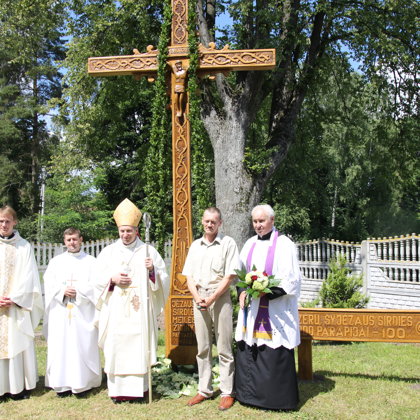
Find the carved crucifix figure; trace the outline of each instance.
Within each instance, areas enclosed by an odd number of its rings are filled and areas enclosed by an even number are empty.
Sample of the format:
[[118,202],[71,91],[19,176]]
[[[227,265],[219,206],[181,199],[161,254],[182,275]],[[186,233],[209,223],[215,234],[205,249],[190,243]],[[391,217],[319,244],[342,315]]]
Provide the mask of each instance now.
[[184,112],[184,103],[186,90],[187,70],[183,68],[183,64],[181,60],[177,60],[174,64],[172,68],[175,76],[175,81],[174,90],[176,110],[175,111],[177,117],[183,116]]
[[[171,76],[172,139],[173,185],[173,230],[171,276],[171,287],[165,315],[166,354],[174,364],[195,364],[196,346],[193,316],[192,299],[188,290],[185,277],[181,274],[187,252],[192,240],[191,190],[190,167],[190,132],[188,91],[186,93],[186,83],[189,65],[188,50],[188,0],[172,0],[172,13],[171,44],[168,48],[167,66],[172,69]],[[221,50],[217,50],[214,43],[210,43],[208,49],[200,44],[199,53],[198,72],[200,76],[243,70],[267,70],[275,67],[275,49],[253,50],[230,50],[227,45]],[[135,55],[88,58],[88,73],[94,76],[132,75],[136,78],[145,76],[152,80],[156,75],[158,67],[157,58],[159,52],[149,45],[145,54],[133,49]]]

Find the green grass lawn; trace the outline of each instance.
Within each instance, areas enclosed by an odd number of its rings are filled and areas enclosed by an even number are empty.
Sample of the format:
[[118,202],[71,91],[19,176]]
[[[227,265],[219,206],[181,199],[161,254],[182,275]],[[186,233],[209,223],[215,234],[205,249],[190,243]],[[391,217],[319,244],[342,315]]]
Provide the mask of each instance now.
[[118,419],[167,419],[171,420],[208,419],[350,419],[384,419],[395,420],[420,418],[420,344],[364,343],[336,344],[320,342],[313,345],[313,366],[315,377],[314,382],[299,382],[301,400],[298,411],[290,413],[283,413],[253,409],[236,404],[226,412],[217,411],[218,399],[207,401],[193,407],[186,406],[189,397],[183,396],[177,399],[162,398],[155,394],[153,404],[126,404],[114,405],[108,397],[105,376],[101,388],[95,390],[85,399],[78,399],[73,396],[65,399],[58,399],[53,391],[44,388],[44,379],[46,350],[45,341],[41,338],[37,338],[37,350],[39,365],[40,382],[29,400],[0,402],[0,419],[86,419],[95,420]]

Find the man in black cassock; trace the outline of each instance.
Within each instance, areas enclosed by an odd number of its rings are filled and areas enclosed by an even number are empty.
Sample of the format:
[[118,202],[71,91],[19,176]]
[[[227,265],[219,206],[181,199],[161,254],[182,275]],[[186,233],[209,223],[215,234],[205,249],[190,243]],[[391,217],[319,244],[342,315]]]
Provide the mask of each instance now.
[[254,268],[271,276],[280,281],[277,287],[271,287],[272,293],[261,293],[260,297],[251,299],[249,305],[245,305],[245,290],[239,290],[240,309],[235,337],[237,344],[235,379],[235,397],[241,403],[257,407],[274,410],[296,410],[299,400],[297,379],[294,356],[294,348],[300,344],[298,301],[300,291],[301,277],[295,245],[289,238],[277,231],[274,225],[274,212],[270,205],[259,205],[252,210],[252,222],[256,234],[246,242],[240,254],[242,268],[249,272]]

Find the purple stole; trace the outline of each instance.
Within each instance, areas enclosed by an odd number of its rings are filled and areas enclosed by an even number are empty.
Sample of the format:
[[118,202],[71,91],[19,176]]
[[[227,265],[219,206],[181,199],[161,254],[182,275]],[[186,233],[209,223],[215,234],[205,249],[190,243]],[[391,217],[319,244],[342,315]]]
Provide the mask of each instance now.
[[[257,338],[272,339],[272,331],[269,314],[269,300],[265,294],[260,299],[259,307],[254,326],[253,337]],[[274,258],[278,236],[278,231],[274,229],[274,235],[272,243],[267,252],[264,271],[269,275],[272,275]],[[251,271],[252,257],[258,238],[252,245],[247,257],[247,272]],[[246,329],[246,323],[247,311],[245,311],[244,318],[244,329]]]

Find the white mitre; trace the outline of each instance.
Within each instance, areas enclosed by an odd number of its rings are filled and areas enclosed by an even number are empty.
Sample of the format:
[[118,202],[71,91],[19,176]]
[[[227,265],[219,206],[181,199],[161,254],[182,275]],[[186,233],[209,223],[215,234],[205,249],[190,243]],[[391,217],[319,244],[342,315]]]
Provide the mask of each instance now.
[[116,223],[118,227],[123,226],[132,226],[137,227],[139,223],[142,216],[142,212],[138,209],[136,205],[126,198],[118,205],[114,212],[113,216]]

